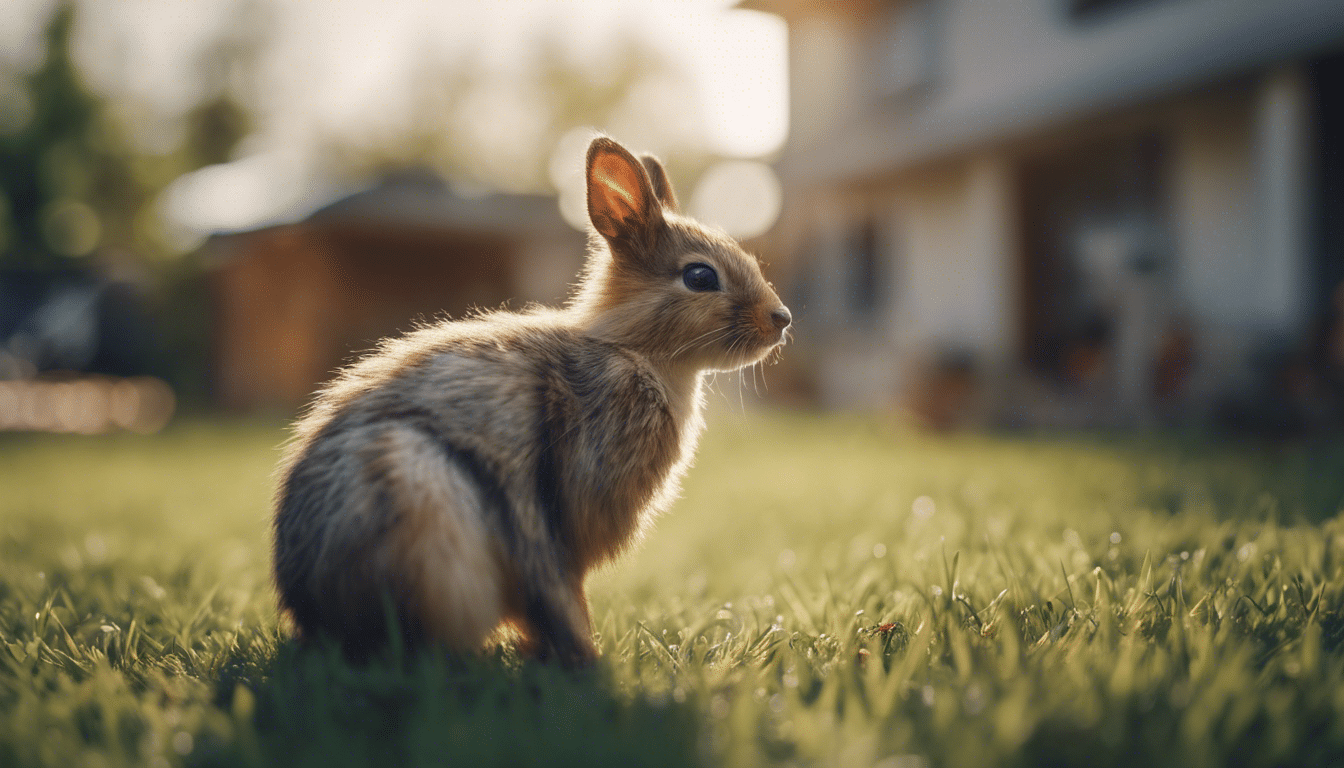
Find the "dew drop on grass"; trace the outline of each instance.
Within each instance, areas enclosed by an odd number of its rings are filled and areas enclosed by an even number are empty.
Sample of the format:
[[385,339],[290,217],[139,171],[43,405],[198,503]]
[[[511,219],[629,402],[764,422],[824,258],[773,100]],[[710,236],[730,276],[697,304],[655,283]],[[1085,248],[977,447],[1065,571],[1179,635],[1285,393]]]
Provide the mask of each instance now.
[[687,580],[687,587],[690,593],[697,595],[703,595],[707,588],[708,584],[708,576],[702,571],[697,571],[690,576]]
[[913,501],[911,509],[914,516],[918,519],[924,520],[932,517],[936,510],[936,506],[934,500],[928,496],[919,496]]
[[985,697],[980,687],[975,684],[971,684],[966,690],[964,698],[964,709],[967,714],[973,716],[977,715],[985,708]]
[[149,595],[157,600],[163,599],[167,594],[166,590],[162,587],[150,576],[145,575],[140,578],[140,584]]
[[887,547],[881,543],[876,543],[872,549],[873,558],[879,559],[884,558],[887,552]]
[[1120,544],[1122,540],[1122,535],[1117,531],[1111,533],[1109,539],[1110,543],[1116,545]]
[[921,697],[925,706],[932,707],[935,702],[935,691],[933,687],[929,685],[924,685],[921,691]]
[[187,755],[194,749],[194,741],[192,735],[184,731],[180,731],[172,738],[172,746],[174,751],[180,755]]
[[84,542],[85,548],[93,562],[97,563],[102,561],[106,555],[107,550],[106,543],[102,536],[96,533],[90,533],[86,535]]

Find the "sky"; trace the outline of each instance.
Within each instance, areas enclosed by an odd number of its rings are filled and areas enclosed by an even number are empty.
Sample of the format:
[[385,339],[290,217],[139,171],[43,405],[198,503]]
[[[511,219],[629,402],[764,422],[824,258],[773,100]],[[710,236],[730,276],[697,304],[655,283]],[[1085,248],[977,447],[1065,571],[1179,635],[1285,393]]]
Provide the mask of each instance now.
[[[597,60],[610,54],[619,35],[628,32],[662,51],[690,74],[703,101],[714,148],[727,156],[746,157],[765,155],[778,149],[787,131],[784,22],[769,14],[737,9],[723,0],[497,0],[490,2],[427,0],[276,0],[261,4],[273,16],[275,39],[266,69],[271,77],[271,106],[288,114],[275,116],[275,140],[293,140],[292,134],[310,124],[356,124],[375,117],[369,105],[397,101],[399,89],[425,52],[446,56],[476,45],[491,65],[504,68],[528,58],[537,31],[557,32],[575,54]],[[90,68],[108,75],[111,61],[133,76],[132,91],[170,108],[192,96],[181,74],[190,56],[238,5],[228,0],[88,0],[80,4],[87,17],[80,33]],[[0,49],[6,57],[30,58],[38,54],[35,40],[51,0],[0,0]]]
[[[322,135],[376,132],[381,122],[409,105],[409,83],[427,58],[447,62],[472,50],[488,68],[502,72],[526,65],[541,32],[560,40],[573,58],[599,66],[628,35],[661,53],[690,79],[690,89],[701,105],[704,136],[711,151],[731,159],[767,158],[781,147],[787,133],[786,29],[782,20],[769,14],[732,8],[732,0],[496,0],[490,3],[461,0],[257,0],[255,9],[268,16],[272,36],[260,66],[263,87],[258,130],[240,149],[239,163],[184,182],[199,199],[184,208],[216,208],[215,221],[197,222],[207,227],[247,225],[277,207],[279,198],[297,194],[281,188],[303,172],[304,159]],[[193,99],[190,57],[240,10],[234,0],[82,0],[75,52],[99,90],[126,93],[164,112],[178,111]],[[37,39],[51,0],[0,0],[0,56],[22,62],[41,54]],[[251,199],[249,210],[224,211],[210,198]],[[509,123],[509,103],[483,105],[495,111],[486,124]],[[650,128],[676,116],[649,114]],[[745,183],[760,182],[758,168]],[[224,192],[201,193],[213,184]]]

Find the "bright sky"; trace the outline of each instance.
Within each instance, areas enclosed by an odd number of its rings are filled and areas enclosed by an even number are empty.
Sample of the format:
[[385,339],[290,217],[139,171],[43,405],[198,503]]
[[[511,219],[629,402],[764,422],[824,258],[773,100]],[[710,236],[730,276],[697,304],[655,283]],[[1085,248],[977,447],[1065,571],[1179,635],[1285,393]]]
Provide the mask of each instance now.
[[[378,108],[395,108],[414,67],[428,54],[448,60],[474,45],[492,67],[506,68],[529,57],[539,32],[549,32],[566,42],[574,55],[596,61],[610,54],[621,34],[630,34],[659,49],[691,75],[703,106],[712,147],[726,156],[751,157],[769,154],[780,147],[787,131],[786,33],[782,20],[769,14],[731,8],[731,0],[499,0],[476,2],[469,0],[274,0],[260,5],[273,15],[275,30],[271,59],[264,64],[270,86],[266,143],[302,141],[316,126],[356,126],[377,118]],[[225,14],[237,13],[238,3],[224,0],[84,0],[83,44],[93,69],[108,63],[134,75],[136,91],[169,107],[190,97],[182,74],[192,52],[220,26]],[[34,53],[34,36],[51,0],[0,0],[0,54],[24,58]]]
[[[699,102],[708,149],[731,158],[766,157],[780,148],[787,133],[787,68],[785,24],[773,15],[732,8],[733,0],[492,0],[256,0],[254,10],[269,16],[273,35],[260,66],[264,85],[258,134],[243,148],[246,159],[182,180],[198,189],[182,197],[190,208],[215,212],[215,220],[200,220],[195,228],[247,226],[272,216],[306,192],[282,188],[303,174],[306,155],[320,136],[365,134],[408,107],[409,84],[426,59],[449,62],[472,51],[491,69],[504,72],[527,64],[543,34],[559,40],[577,60],[600,66],[629,36],[661,52],[692,81],[674,86]],[[235,0],[81,0],[76,50],[91,77],[105,88],[129,88],[135,96],[170,113],[194,99],[191,57],[246,5]],[[609,129],[637,150],[667,151],[659,142],[682,129],[675,101],[664,93],[633,99],[634,111]],[[0,0],[0,56],[32,61],[40,51],[36,38],[52,0]],[[483,116],[472,129],[481,145],[527,141],[526,115],[502,93],[472,111]],[[706,203],[707,210],[725,211],[724,203]],[[507,148],[497,154],[507,164]]]

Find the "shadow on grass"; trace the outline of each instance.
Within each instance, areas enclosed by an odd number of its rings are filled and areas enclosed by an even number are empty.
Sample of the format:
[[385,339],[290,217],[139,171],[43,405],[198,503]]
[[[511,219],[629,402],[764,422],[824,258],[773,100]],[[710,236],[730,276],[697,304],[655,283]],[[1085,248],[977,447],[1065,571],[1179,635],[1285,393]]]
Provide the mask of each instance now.
[[698,764],[696,717],[690,706],[620,695],[602,670],[571,673],[531,662],[521,663],[502,655],[462,659],[426,651],[404,659],[384,658],[353,666],[333,648],[307,647],[287,641],[271,659],[235,658],[223,667],[217,691],[220,705],[233,713],[236,728],[230,741],[202,736],[190,766],[278,765],[323,767],[385,765],[401,768],[425,765],[504,766],[688,766]]
[[1277,442],[1244,438],[1234,439],[1207,434],[1183,435],[1177,433],[1149,437],[1097,437],[1092,444],[1106,447],[1135,471],[1138,488],[1135,500],[1142,506],[1176,516],[1194,511],[1226,520],[1276,520],[1285,524],[1318,524],[1344,511],[1344,443],[1336,438]]

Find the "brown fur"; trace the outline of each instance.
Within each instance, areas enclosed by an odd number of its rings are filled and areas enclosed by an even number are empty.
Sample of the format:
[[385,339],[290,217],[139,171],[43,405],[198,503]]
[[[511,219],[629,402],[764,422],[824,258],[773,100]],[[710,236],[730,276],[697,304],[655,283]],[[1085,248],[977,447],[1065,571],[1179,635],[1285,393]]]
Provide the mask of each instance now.
[[[354,653],[366,652],[386,642],[389,608],[407,642],[428,642],[465,650],[479,647],[503,621],[522,631],[525,649],[572,666],[596,658],[583,584],[587,573],[627,548],[675,495],[702,426],[701,375],[755,363],[783,342],[788,315],[752,258],[730,239],[679,215],[665,172],[653,157],[635,158],[613,141],[600,137],[590,146],[587,164],[590,218],[595,228],[587,267],[567,308],[487,313],[467,320],[439,323],[383,343],[379,350],[340,373],[299,421],[281,472],[275,519],[275,571],[281,602],[303,635],[332,634]],[[718,273],[721,290],[696,292],[683,283],[683,268],[692,263],[708,264]]]

